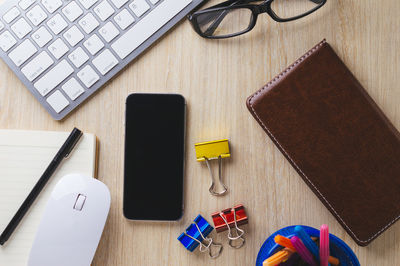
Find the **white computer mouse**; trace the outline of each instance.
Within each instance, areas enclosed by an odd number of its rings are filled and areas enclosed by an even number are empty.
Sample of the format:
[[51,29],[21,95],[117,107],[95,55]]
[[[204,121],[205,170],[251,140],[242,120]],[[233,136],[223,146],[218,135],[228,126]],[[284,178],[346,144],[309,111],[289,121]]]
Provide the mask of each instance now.
[[110,205],[110,192],[106,185],[96,179],[78,174],[72,174],[64,177],[58,182],[54,189],[48,202],[45,210],[33,244],[28,262],[28,266],[89,266],[91,263],[100,240],[109,211]]

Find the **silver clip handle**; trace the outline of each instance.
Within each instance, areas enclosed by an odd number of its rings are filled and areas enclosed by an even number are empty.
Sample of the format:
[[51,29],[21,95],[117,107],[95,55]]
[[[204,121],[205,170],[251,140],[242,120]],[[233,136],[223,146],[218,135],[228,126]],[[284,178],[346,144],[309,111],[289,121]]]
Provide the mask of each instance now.
[[[240,238],[242,238],[242,237],[244,234],[245,233],[244,230],[243,230],[238,227],[236,227],[235,230],[229,230],[228,237],[231,240],[236,240]],[[236,236],[233,236],[232,231],[236,232]]]
[[218,179],[220,184],[223,188],[223,190],[221,191],[216,191],[215,188],[215,180],[211,166],[208,158],[204,157],[206,163],[210,173],[212,181],[212,183],[209,189],[209,191],[212,195],[217,196],[221,196],[225,194],[228,190],[227,186],[223,183],[222,178],[222,157],[220,156],[218,157],[219,169],[219,177]]
[[215,259],[222,253],[223,247],[221,244],[213,242],[213,239],[205,237],[203,241],[207,241],[208,243],[209,244],[205,245],[201,242],[196,239],[199,243],[200,245],[200,249],[199,247],[200,252],[204,252],[208,250],[208,251],[210,258]]
[[[202,233],[199,227],[196,222],[192,223],[195,225],[202,239],[202,241],[200,241],[197,239],[189,235],[185,232],[184,233],[184,234],[198,243],[199,243],[199,251],[203,253],[204,252],[209,251],[209,254],[210,258],[215,259],[222,253],[223,247],[221,244],[217,243],[213,243],[213,239],[211,238],[205,237]],[[203,244],[203,241],[207,242],[207,245]],[[215,250],[217,251],[212,251]]]
[[210,258],[215,259],[222,253],[223,247],[221,244],[212,242],[214,240],[210,238],[206,238],[202,241],[208,241],[208,242],[207,246],[200,242],[200,252],[204,252],[208,250],[208,251]]
[[[223,245],[218,243],[213,242],[210,247],[209,250],[209,254],[210,258],[215,259],[219,257],[222,252],[223,248]],[[215,250],[214,252],[212,251]]]
[[[226,225],[228,229],[228,233],[229,245],[230,246],[233,248],[238,249],[242,247],[245,243],[245,239],[243,236],[245,232],[244,230],[239,228],[237,222],[236,215],[236,211],[233,207],[234,216],[235,228],[235,230],[232,230],[229,225],[227,221],[222,212],[219,213],[220,217],[222,218]],[[239,238],[241,242],[237,245],[233,245],[234,241],[239,240]],[[233,236],[232,231],[235,231],[236,235],[237,236]]]
[[[243,236],[245,231],[237,227],[235,229],[236,235],[234,238],[232,235],[228,235],[229,241],[229,246],[231,246],[233,248],[238,249],[242,247],[245,243],[245,238]],[[236,240],[240,240],[240,243],[236,245],[232,244],[236,242]],[[239,231],[240,233],[240,234],[238,233]]]

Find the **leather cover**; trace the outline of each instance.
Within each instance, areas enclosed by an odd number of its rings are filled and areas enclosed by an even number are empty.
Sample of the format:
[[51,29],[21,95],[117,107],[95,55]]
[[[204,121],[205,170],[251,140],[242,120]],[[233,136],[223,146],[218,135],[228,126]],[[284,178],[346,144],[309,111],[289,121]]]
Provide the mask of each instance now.
[[400,210],[400,134],[336,54],[327,42],[323,40],[257,92],[248,98],[247,103],[248,108],[254,117],[307,184],[355,241],[362,246],[366,246],[399,218]]

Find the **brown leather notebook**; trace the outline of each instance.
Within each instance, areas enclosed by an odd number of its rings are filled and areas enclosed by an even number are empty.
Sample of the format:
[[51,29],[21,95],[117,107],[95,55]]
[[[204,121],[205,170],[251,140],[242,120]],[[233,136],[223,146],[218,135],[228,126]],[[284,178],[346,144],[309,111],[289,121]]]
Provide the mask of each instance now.
[[336,54],[328,43],[324,40],[309,51],[257,92],[248,98],[247,103],[248,108],[254,117],[307,184],[359,245],[366,246],[396,221],[400,216],[400,134]]

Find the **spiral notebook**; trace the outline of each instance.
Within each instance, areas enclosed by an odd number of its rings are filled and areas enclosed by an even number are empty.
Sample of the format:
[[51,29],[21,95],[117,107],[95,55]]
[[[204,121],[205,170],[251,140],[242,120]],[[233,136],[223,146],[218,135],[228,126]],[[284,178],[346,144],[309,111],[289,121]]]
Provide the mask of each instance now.
[[[2,232],[9,222],[57,152],[71,132],[26,131],[12,130],[0,130],[0,231]],[[80,173],[90,176],[96,177],[97,147],[97,141],[95,136],[91,134],[84,134],[69,158],[65,160],[59,167],[19,225],[5,245],[0,247],[0,265],[15,266],[26,265],[35,234],[40,222],[42,213],[53,188],[62,176],[71,173]]]

